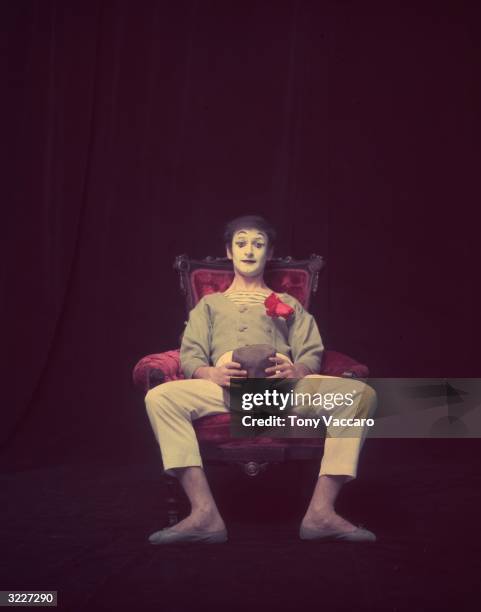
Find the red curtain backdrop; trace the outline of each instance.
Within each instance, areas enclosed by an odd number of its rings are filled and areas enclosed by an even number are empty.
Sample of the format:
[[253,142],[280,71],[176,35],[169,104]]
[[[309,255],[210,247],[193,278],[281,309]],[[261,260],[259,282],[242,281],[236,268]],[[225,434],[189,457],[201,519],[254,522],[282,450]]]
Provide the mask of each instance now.
[[479,120],[480,96],[479,6],[472,2],[377,3],[288,1],[108,1],[26,1],[0,5],[5,66],[2,100],[4,158],[2,188],[2,439],[5,456],[13,452],[16,461],[66,461],[98,456],[136,460],[156,451],[141,400],[131,386],[130,370],[143,354],[176,348],[186,313],[172,264],[176,254],[223,255],[221,232],[224,221],[244,212],[258,212],[274,220],[282,233],[276,253],[303,258],[314,252],[326,257],[328,264],[314,308],[326,345],[368,363],[374,376],[479,376],[479,325],[477,321],[478,233],[473,210],[479,204]]

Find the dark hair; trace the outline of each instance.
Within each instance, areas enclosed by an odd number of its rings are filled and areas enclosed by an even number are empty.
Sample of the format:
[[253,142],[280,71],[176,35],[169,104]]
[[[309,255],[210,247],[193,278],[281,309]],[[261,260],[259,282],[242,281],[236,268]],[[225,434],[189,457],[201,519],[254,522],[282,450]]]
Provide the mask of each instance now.
[[274,246],[277,234],[275,228],[267,221],[262,217],[258,215],[245,215],[236,218],[226,224],[223,235],[225,244],[230,250],[232,247],[232,242],[234,234],[241,229],[256,229],[266,233],[268,240],[268,249]]

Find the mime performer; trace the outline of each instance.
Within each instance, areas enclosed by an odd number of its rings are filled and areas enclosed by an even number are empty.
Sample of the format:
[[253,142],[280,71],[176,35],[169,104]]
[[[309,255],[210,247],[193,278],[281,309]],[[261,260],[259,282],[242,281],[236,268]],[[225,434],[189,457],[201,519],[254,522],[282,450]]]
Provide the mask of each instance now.
[[[191,513],[176,525],[153,533],[149,538],[150,543],[163,545],[180,542],[200,542],[219,543],[227,541],[227,531],[206,479],[192,421],[202,416],[228,412],[228,389],[231,377],[240,378],[248,376],[239,363],[232,361],[232,353],[237,347],[268,343],[275,348],[276,355],[266,373],[266,378],[316,379],[320,393],[338,391],[346,379],[319,375],[323,346],[315,320],[294,297],[287,294],[277,294],[282,301],[294,310],[288,319],[268,317],[264,301],[273,293],[263,280],[266,261],[272,257],[276,234],[274,228],[261,216],[244,216],[235,219],[226,226],[224,237],[227,255],[233,262],[234,280],[225,292],[205,295],[192,310],[183,336],[180,357],[185,379],[164,383],[150,390],[145,399],[149,419],[160,448],[164,470],[178,478],[190,502]],[[319,476],[299,531],[300,539],[329,541],[373,542],[377,537],[371,532],[354,525],[335,512],[335,501],[344,483],[356,477],[359,456],[366,433],[365,425],[352,435],[326,435]],[[375,412],[376,395],[373,389],[361,381],[349,379],[349,389],[355,391],[354,401],[350,407],[334,408],[333,415],[367,419]]]

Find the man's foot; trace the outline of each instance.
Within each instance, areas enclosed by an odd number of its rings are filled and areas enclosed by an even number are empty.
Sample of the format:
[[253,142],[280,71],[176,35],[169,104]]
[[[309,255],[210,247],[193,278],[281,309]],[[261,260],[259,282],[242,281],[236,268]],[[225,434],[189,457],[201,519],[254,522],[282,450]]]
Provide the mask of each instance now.
[[184,531],[178,532],[171,528],[167,528],[149,535],[149,542],[154,545],[160,545],[186,543],[202,542],[203,543],[223,543],[227,541],[227,530],[225,529],[213,532],[197,531]]
[[149,536],[149,541],[153,544],[162,544],[182,542],[192,542],[201,541],[213,543],[223,542],[227,540],[227,531],[224,522],[216,509],[209,509],[205,510],[197,510],[178,523],[171,527],[155,532]]
[[184,519],[170,528],[178,532],[186,531],[213,532],[225,529],[225,524],[222,518],[216,509],[201,509],[194,511]]
[[316,513],[312,512],[307,512],[300,526],[328,534],[333,532],[342,533],[347,533],[356,530],[357,527],[339,515],[333,510]]
[[300,538],[306,540],[318,540],[368,542],[372,542],[376,540],[375,534],[360,527],[357,527],[333,511],[329,511],[317,514],[310,513],[305,516],[301,524],[300,531]]

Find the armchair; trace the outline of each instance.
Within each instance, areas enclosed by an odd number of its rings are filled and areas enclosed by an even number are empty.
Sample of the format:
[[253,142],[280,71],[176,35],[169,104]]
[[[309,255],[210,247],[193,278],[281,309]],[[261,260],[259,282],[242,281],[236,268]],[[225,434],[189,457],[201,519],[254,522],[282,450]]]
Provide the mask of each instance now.
[[[265,470],[268,464],[296,460],[310,460],[322,456],[323,439],[290,439],[259,437],[248,439],[232,438],[230,434],[230,413],[203,417],[195,421],[194,426],[204,463],[233,464],[240,466],[246,475],[253,477]],[[222,292],[232,283],[233,273],[231,260],[209,257],[203,260],[190,260],[186,254],[176,257],[174,267],[180,275],[180,286],[186,298],[187,315],[201,298],[208,293]],[[288,293],[293,296],[308,310],[313,296],[317,290],[319,272],[324,268],[324,261],[319,255],[312,255],[306,260],[295,260],[290,257],[271,259],[266,267],[265,278],[267,283],[274,291]],[[176,349],[145,356],[136,365],[133,371],[133,383],[144,393],[158,384],[184,378],[180,363],[180,350]],[[320,373],[333,376],[363,378],[369,376],[368,367],[341,353],[325,350]],[[171,526],[179,520],[175,492],[176,478],[165,475],[168,493],[168,521]]]

